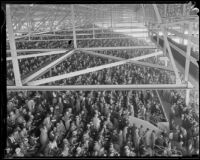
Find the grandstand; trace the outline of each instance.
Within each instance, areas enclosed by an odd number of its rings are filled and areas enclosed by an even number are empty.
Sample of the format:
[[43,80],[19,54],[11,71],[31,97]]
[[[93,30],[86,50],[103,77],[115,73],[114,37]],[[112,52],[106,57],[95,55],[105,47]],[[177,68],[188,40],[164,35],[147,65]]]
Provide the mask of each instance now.
[[153,157],[178,157],[199,155],[199,67],[198,63],[199,57],[199,19],[196,8],[190,3],[186,4],[48,4],[6,4],[6,51],[7,83],[7,132],[5,154],[5,158],[22,157]]

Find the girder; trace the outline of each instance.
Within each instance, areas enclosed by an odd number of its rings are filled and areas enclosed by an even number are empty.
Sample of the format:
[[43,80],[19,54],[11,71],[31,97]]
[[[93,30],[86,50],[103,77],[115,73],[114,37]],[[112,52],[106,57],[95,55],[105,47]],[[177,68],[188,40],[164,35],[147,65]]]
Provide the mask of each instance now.
[[[66,41],[73,40],[73,38],[70,38],[66,39],[49,39],[35,40],[17,40],[17,42],[42,42],[45,41],[43,42],[50,41]],[[111,37],[99,38],[95,38],[91,37],[93,38],[79,38],[75,39],[78,41],[79,40],[89,40],[93,39],[93,40],[97,39],[95,40],[99,40],[110,39],[108,40],[117,39],[132,39],[132,37]],[[143,37],[135,37],[133,38],[142,39],[146,39],[149,37],[145,36]]]
[[[61,50],[59,51],[54,51],[42,53],[32,54],[17,56],[17,59],[22,59],[35,57],[46,56],[54,55],[61,54],[67,52],[67,50],[62,50],[64,51]],[[7,57],[6,60],[12,60],[12,57]]]
[[14,74],[15,82],[16,86],[22,86],[22,84],[20,74],[19,65],[17,57],[16,47],[15,42],[13,30],[12,25],[12,23],[10,9],[10,5],[6,5],[6,19],[8,30],[8,35],[11,51],[12,61]]
[[[76,50],[81,51],[87,54],[100,57],[105,58],[106,58],[118,61],[125,60],[124,58],[114,56],[102,54],[90,51],[82,50],[78,49]],[[167,71],[172,71],[174,70],[168,67],[166,67],[159,65],[153,64],[145,62],[135,61],[131,61],[130,63],[141,66],[151,67],[154,68],[163,69]]]
[[[177,68],[172,54],[171,49],[169,45],[169,43],[167,37],[167,33],[164,27],[165,26],[161,26],[161,29],[163,33],[164,38],[164,42],[168,51],[170,59],[173,69],[175,73],[176,79],[176,83],[181,83],[181,80],[179,75],[178,70]],[[159,23],[162,23],[162,20],[156,4],[153,4],[153,7],[156,14],[157,19]]]
[[[54,49],[20,49],[15,51],[18,53],[19,53],[22,52],[20,53],[25,52],[40,52],[53,51],[63,51],[66,49],[62,49],[56,48]],[[7,53],[11,52],[11,50],[6,50]]]
[[64,79],[73,77],[88,73],[97,71],[107,68],[109,68],[125,64],[130,62],[134,60],[137,61],[135,60],[140,60],[151,57],[155,56],[160,55],[163,53],[159,51],[160,52],[157,52],[150,54],[137,57],[125,60],[124,60],[117,62],[107,64],[95,67],[84,69],[82,70],[69,73],[48,78],[38,80],[29,82],[28,81],[27,85],[39,85],[47,83],[56,81]]
[[[75,49],[77,40],[100,39],[127,39],[124,37],[120,37],[96,38],[94,37],[100,33],[95,33],[95,31],[100,29],[95,27],[94,22],[92,27],[83,28],[77,27],[83,24],[82,19],[86,24],[91,22],[107,20],[111,21],[110,23],[111,27],[105,27],[100,30],[104,30],[125,29],[137,28],[139,24],[137,21],[136,24],[132,18],[131,23],[131,27],[127,26],[114,26],[117,22],[124,25],[130,22],[130,16],[133,12],[127,12],[121,17],[114,14],[119,13],[121,7],[118,7],[116,13],[112,11],[114,10],[112,6],[109,6],[113,9],[98,7],[94,8],[93,6],[85,5],[74,5],[73,9],[69,5],[66,7],[61,5],[59,6],[51,6],[35,5],[32,9],[34,13],[30,13],[35,24],[38,18],[43,18],[44,21],[38,20],[43,24],[43,28],[39,25],[33,28],[38,28],[44,30],[50,25],[54,32],[64,30],[57,30],[56,28],[66,25],[65,28],[69,27],[73,34],[69,34],[73,37]],[[108,58],[117,61],[117,62],[88,69],[70,73],[67,74],[40,80],[34,80],[48,71],[51,67],[56,65],[62,61],[61,57],[59,61],[55,61],[29,77],[22,84],[35,85],[40,85],[57,80],[65,78],[69,78],[74,76],[97,71],[103,68],[108,68],[117,65],[128,63],[132,63],[138,65],[163,69],[170,71],[174,70],[177,77],[178,77],[178,71],[173,61],[170,47],[172,47],[187,58],[185,74],[187,76],[190,61],[198,66],[196,60],[191,56],[189,51],[191,47],[189,43],[187,50],[187,54],[167,40],[167,31],[185,39],[191,40],[194,44],[199,45],[198,38],[183,34],[173,29],[166,30],[166,27],[172,26],[178,24],[185,24],[189,26],[189,22],[198,23],[198,17],[187,17],[185,13],[185,7],[184,10],[184,17],[175,18],[170,18],[166,16],[167,8],[165,4],[164,14],[166,18],[162,18],[154,5],[154,8],[159,22],[154,27],[161,28],[164,34],[163,39],[166,43],[165,47],[168,51],[172,64],[173,70],[167,67],[151,64],[133,59],[126,60],[122,58],[108,55],[100,54],[91,51],[100,50],[115,50],[138,49],[156,49],[155,45],[147,46],[130,46],[102,47],[80,48],[76,49],[88,54],[105,58]],[[149,84],[144,85],[108,85],[70,86],[12,86],[8,87],[8,90],[108,90],[137,90],[143,89],[191,89],[187,84],[154,84],[156,85]],[[24,49],[18,50],[14,49],[13,40],[12,41],[11,49],[5,52],[12,52],[12,57],[8,57],[7,60],[14,60],[16,65],[17,59],[19,59],[59,54],[66,52],[66,50],[62,49]],[[47,33],[50,31],[37,33],[37,31],[30,32],[29,20],[25,21],[25,15],[23,9],[16,7],[13,16],[18,17],[14,24],[18,29],[14,32],[29,33],[24,36],[17,37],[14,39],[19,39],[30,35],[35,37],[41,34],[41,36],[68,36],[63,34],[61,35],[48,34],[44,35],[43,33]],[[17,56],[17,52],[43,52],[45,51],[50,51],[46,53],[42,53],[26,55]],[[30,40],[33,41],[67,41],[72,39],[52,39],[50,40]],[[51,23],[49,23],[45,27],[46,20],[53,15],[52,12],[55,13],[54,18]],[[77,34],[76,31],[92,31],[92,34]],[[148,19],[144,6],[142,5],[144,19],[147,21]],[[79,38],[78,35],[92,35],[92,38]],[[26,21],[28,26],[27,31],[22,31],[21,27],[25,27]],[[94,9],[99,12],[94,17],[92,13]],[[189,98],[189,90],[187,90],[187,95]],[[107,22],[103,22],[102,25],[107,24]],[[73,27],[71,26],[71,22],[73,22]],[[87,12],[84,8],[88,8]],[[67,57],[73,53],[71,52]],[[77,11],[71,11],[75,9]],[[134,22],[137,26],[134,26]],[[135,33],[134,31],[129,33]],[[143,31],[139,33],[145,32]],[[65,56],[61,56],[65,58]],[[185,78],[186,82],[187,78]]]
[[156,46],[150,45],[152,46],[129,46],[115,47],[98,47],[84,48],[79,48],[77,49],[86,50],[118,50],[133,49],[156,49]]
[[[173,44],[174,43],[169,42],[170,47],[171,47],[181,54],[182,56],[186,57],[186,55],[185,51],[184,51]],[[198,68],[199,66],[196,59],[194,57],[190,56],[189,58],[191,62],[197,66]],[[153,31],[156,35],[157,36],[161,39],[163,40],[163,37],[159,36],[159,34],[157,34],[157,33]]]
[[190,87],[186,84],[140,84],[142,85],[136,84],[138,85],[77,85],[53,86],[24,86],[20,87],[16,86],[7,86],[7,90],[10,91],[32,91],[64,91],[68,90],[83,91],[97,91],[116,90],[172,90],[177,89],[179,90],[192,89],[192,87]]

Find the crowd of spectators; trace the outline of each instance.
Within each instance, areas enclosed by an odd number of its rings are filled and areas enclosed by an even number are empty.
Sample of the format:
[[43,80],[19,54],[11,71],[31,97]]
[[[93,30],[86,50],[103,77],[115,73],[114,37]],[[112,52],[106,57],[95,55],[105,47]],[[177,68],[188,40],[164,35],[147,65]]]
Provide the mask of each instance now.
[[[172,134],[169,135],[164,132],[156,135],[155,131],[148,128],[144,130],[143,126],[130,125],[129,118],[131,116],[148,121],[156,126],[158,122],[166,122],[166,118],[164,115],[159,99],[154,91],[100,91],[82,92],[68,91],[38,92],[32,91],[30,92],[7,92],[7,97],[8,101],[7,108],[7,129],[8,135],[7,139],[6,156],[11,157],[54,156],[74,156],[78,157],[83,156],[148,156],[162,156],[181,155],[187,153],[179,146],[190,146],[187,150],[195,148],[194,152],[186,152],[189,154],[196,153],[196,149],[198,136],[190,138],[185,137],[184,123],[181,127],[177,128],[172,125]],[[132,64],[127,64],[71,78],[50,83],[52,84],[64,85],[95,84],[139,84],[174,83],[173,73],[159,69],[136,66]],[[52,76],[63,74],[104,64],[112,61],[107,59],[96,57],[80,52],[76,52],[69,58],[53,68],[51,72]],[[103,41],[93,40],[78,41],[78,45],[82,47],[99,47],[101,42],[103,46],[115,46],[142,45],[136,40],[131,40],[107,40]],[[39,42],[32,42],[28,45],[24,43],[17,45],[18,49],[43,48],[67,48],[68,44],[61,42],[51,42],[53,43],[41,42],[41,48]],[[124,58],[130,58],[146,54],[151,51],[147,50],[133,50],[129,51],[123,50],[121,51],[99,51],[100,53],[107,54]],[[20,69],[23,74],[36,69],[29,67],[31,63],[37,67],[50,59],[44,59],[39,57],[21,61]],[[179,105],[183,100],[174,99],[172,105],[179,109],[177,114],[181,114],[181,118],[187,117],[188,113]],[[13,72],[8,63],[7,64],[8,79],[13,79]],[[177,131],[180,141],[178,148],[173,139]],[[151,58],[148,62],[156,63],[160,60]],[[42,78],[50,76],[50,72],[47,72]],[[177,116],[174,114],[171,119],[173,125],[173,118]],[[192,127],[196,125],[192,122]]]
[[[75,84],[79,85],[94,84],[141,84],[170,84],[175,83],[167,76],[169,76],[167,72],[157,69],[148,68],[135,66],[131,64],[124,64],[126,65],[122,65],[115,67],[113,67],[108,69],[104,69],[100,71],[93,72],[78,76],[53,82],[52,84],[59,85],[57,84],[67,85],[71,85]],[[67,72],[62,70],[62,66],[55,70],[53,75],[59,75]],[[41,79],[45,77],[47,78],[48,77],[48,73],[45,74],[47,75],[42,76]],[[123,71],[126,70],[125,72]]]
[[[83,69],[88,67],[92,67],[108,63],[108,61],[108,60],[101,58],[96,58],[92,56],[88,56],[82,53],[77,54],[76,52],[75,54],[70,57],[69,56],[69,61],[65,61],[54,68],[53,73],[53,75],[71,72],[71,71],[75,71],[76,67],[78,69]],[[146,42],[140,41],[142,40],[132,39],[119,39],[111,40],[107,39],[101,40],[96,40],[91,40],[77,41],[78,46],[83,48],[86,47],[99,47],[100,44],[105,47],[110,46],[118,46],[147,45]],[[23,78],[27,76],[27,73],[32,73],[39,68],[50,61],[51,61],[61,56],[62,55],[53,55],[55,56],[37,57],[19,60],[20,72]],[[38,42],[31,42],[26,41],[28,42],[18,42],[16,46],[17,46],[17,49],[21,49],[48,48],[51,46],[50,48],[61,48],[65,48],[69,47],[68,43],[66,42],[61,41],[49,43],[48,41]],[[127,58],[131,58],[147,54],[154,51],[147,50],[135,49],[133,50],[121,50],[118,52],[117,56]],[[14,76],[12,68],[12,63],[11,61],[7,61],[7,69],[8,77],[7,75],[8,81],[9,81],[13,82],[10,84],[14,84]],[[158,63],[158,59],[153,58],[149,58],[145,60],[142,60],[148,62],[153,63]],[[107,51],[106,53],[103,51],[104,54],[107,54],[116,55],[116,51]],[[43,77],[46,77],[50,75],[49,72]],[[86,63],[83,59],[87,59]],[[159,69],[158,72],[160,72]],[[143,42],[142,44],[140,43]],[[72,46],[73,48],[73,43]],[[76,65],[79,64],[81,65]]]
[[[169,105],[170,106],[170,110],[169,114],[170,118],[169,123],[170,121],[170,132],[169,136],[170,142],[170,146],[178,149],[181,150],[184,155],[199,155],[199,101],[199,95],[198,91],[192,90],[190,92],[190,102],[187,106],[186,103],[186,92],[182,90],[174,90],[170,91],[164,90],[166,91],[159,91],[160,94],[162,98],[162,100],[166,101]],[[193,76],[198,80],[197,73],[199,68],[195,68],[193,63],[190,66],[190,73]],[[173,55],[183,67],[184,63],[181,59],[182,57],[178,56],[176,51],[172,48]],[[185,51],[187,47],[188,46],[181,45],[174,42],[173,40],[169,39],[170,43],[171,42],[181,49]],[[199,58],[198,53],[193,51],[191,51],[191,56],[197,59]],[[181,75],[182,79],[180,80],[184,81],[184,75]]]
[[[19,67],[21,75],[21,78],[25,78],[26,77],[43,66],[46,65],[56,59],[63,55],[64,54],[62,54],[58,55],[44,56],[38,57],[34,57],[23,59],[19,59]],[[24,41],[22,42],[17,42],[16,44],[16,48],[19,49],[44,49],[51,48],[56,49],[54,48],[63,49],[70,49],[68,48],[73,47],[73,44],[70,45],[70,47],[68,41],[59,41],[57,42],[53,41],[49,42],[49,41],[44,42],[46,41],[40,42]],[[14,75],[13,70],[12,61],[8,60],[7,63],[7,79],[8,85],[14,85]],[[18,55],[25,55],[34,54],[31,52],[21,52],[23,53],[18,53]],[[9,44],[7,44],[7,49],[9,49]]]
[[186,106],[185,99],[185,95],[182,91],[176,90],[178,91],[172,90],[170,91],[162,91],[160,92],[165,101],[169,103],[171,107],[170,110],[170,137],[171,146],[173,146],[179,148],[186,155],[198,155],[199,153],[199,116],[198,112],[199,108],[199,102],[196,102],[194,98],[194,91],[190,91],[193,92],[190,96],[190,103]]
[[165,133],[157,135],[154,130],[150,130],[149,128],[144,129],[142,125],[140,127],[136,127],[136,125],[129,125],[129,116],[134,116],[146,120],[153,116],[158,112],[160,115],[160,105],[153,91],[108,91],[100,92],[96,91],[88,92],[63,91],[57,92],[32,92],[8,92],[7,119],[7,130],[8,134],[7,141],[7,157],[52,156],[77,156],[75,157],[84,156],[152,156],[157,154],[157,150],[160,150],[155,146],[166,147],[168,143],[168,139]]

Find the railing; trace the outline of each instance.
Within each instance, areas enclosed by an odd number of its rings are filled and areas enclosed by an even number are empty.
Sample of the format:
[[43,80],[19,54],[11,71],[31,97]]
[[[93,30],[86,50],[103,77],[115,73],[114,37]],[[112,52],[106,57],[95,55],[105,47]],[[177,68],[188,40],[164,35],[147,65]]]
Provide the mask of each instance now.
[[[184,52],[185,52],[177,46],[176,46],[171,42],[169,42],[171,50],[173,54],[174,60],[176,60],[176,62],[184,69],[180,69],[180,71],[184,71],[185,65],[185,56],[184,56],[182,52],[181,54],[179,50],[176,49],[178,49],[182,50]],[[195,58],[191,56],[190,57],[190,64],[189,73],[195,81],[198,81],[199,79],[199,74],[198,76],[199,68],[198,63],[197,63]],[[153,42],[157,45],[158,43],[158,47],[163,50],[164,46],[164,41],[161,36],[160,38],[159,36],[159,43],[156,42],[156,38],[158,35],[154,36],[152,36],[150,37],[152,41]],[[172,41],[171,39],[170,41]]]

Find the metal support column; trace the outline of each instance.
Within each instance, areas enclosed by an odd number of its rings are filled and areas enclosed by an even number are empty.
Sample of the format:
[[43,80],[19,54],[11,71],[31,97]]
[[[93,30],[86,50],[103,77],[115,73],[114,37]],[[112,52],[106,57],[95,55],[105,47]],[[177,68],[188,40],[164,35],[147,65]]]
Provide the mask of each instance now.
[[111,16],[111,30],[112,28],[112,5],[111,8],[111,12],[110,10]]
[[22,86],[21,78],[20,75],[19,64],[18,62],[16,49],[15,40],[12,24],[11,15],[10,9],[10,5],[6,5],[6,19],[8,31],[8,35],[9,41],[11,52],[13,67],[15,82],[16,86]]
[[167,17],[167,4],[164,4],[164,17]]
[[26,16],[27,20],[26,18],[27,22],[28,31],[29,41],[30,41],[31,30],[30,26],[31,28],[30,15],[30,7],[27,7],[26,9],[27,15]]
[[[167,32],[163,25],[161,27],[162,33],[163,31],[164,42],[167,48],[171,62],[173,68],[175,73],[176,79],[176,84],[180,84],[181,82],[181,80],[176,66],[173,55],[172,54],[171,49],[169,45],[169,43],[167,37],[168,37]],[[162,20],[156,4],[153,4],[153,7],[157,17],[158,21],[158,23],[162,23]]]
[[157,41],[157,46],[159,46],[159,36],[157,36],[157,40],[156,43]]
[[164,54],[166,57],[167,53],[166,44],[164,42]]
[[[186,4],[184,4],[183,7],[183,11],[182,15],[184,15],[181,17],[185,17],[186,15]],[[183,25],[180,24],[181,29],[181,33],[183,33],[184,35],[185,30],[184,26],[185,28],[185,23],[181,24]],[[184,38],[181,38],[181,44],[185,45],[184,44]]]
[[186,101],[186,106],[188,106],[190,101],[190,89],[186,89],[186,99],[185,103]]
[[93,13],[93,40],[95,37],[94,26],[95,20],[94,16],[95,10],[94,8],[92,9]]
[[[190,65],[190,57],[189,59],[191,52],[191,37],[192,27],[192,23],[189,23],[189,29],[188,33],[190,38],[188,39],[187,50],[186,56],[185,69],[185,79],[184,79],[187,84],[188,82],[189,67]],[[185,101],[187,106],[189,105],[190,97],[190,91],[188,88],[186,91],[186,101]]]
[[187,16],[186,15],[186,4],[184,4],[183,7],[183,17]]
[[[164,17],[167,17],[167,4],[164,4]],[[164,54],[166,57],[167,52],[166,48],[166,44],[164,42]]]
[[104,21],[104,13],[103,11],[103,15],[102,28],[102,33],[103,33]]
[[75,16],[74,11],[74,7],[75,6],[71,5],[71,11],[72,17],[73,31],[73,36],[74,44],[74,48],[77,48],[76,37],[75,23]]
[[[183,33],[184,35],[185,29],[184,28],[185,24],[183,22],[182,26],[180,23],[180,33]],[[180,41],[181,40],[180,42],[183,46],[184,44],[184,38],[182,37],[180,37]]]
[[189,70],[190,62],[191,48],[191,35],[192,29],[192,25],[190,22],[189,27],[189,29],[188,34],[189,32],[189,37],[187,47],[186,59],[185,68],[185,80],[187,83],[188,79]]
[[167,37],[167,33],[164,28],[165,27],[161,27],[164,29],[162,29],[164,34],[164,43],[165,43],[168,50],[169,55],[172,65],[173,68],[175,73],[176,79],[176,83],[181,83],[180,76],[179,76],[177,68],[175,63],[174,58],[172,54],[171,49],[169,45]]
[[[52,75],[52,67],[50,70],[50,78]],[[52,61],[52,56],[50,56],[50,61]]]
[[142,84],[138,85],[139,84],[135,85],[75,85],[57,86],[20,86],[22,87],[15,86],[8,86],[7,89],[8,90],[16,91],[21,90],[29,90],[34,91],[32,90],[39,91],[49,91],[62,90],[67,91],[65,90],[83,91],[91,91],[98,90],[96,91],[114,90],[166,90],[179,89],[183,90],[189,87],[185,84],[154,84],[156,85],[148,84]]
[[145,13],[144,4],[141,4],[143,12],[143,18],[145,26],[146,26],[146,17]]

